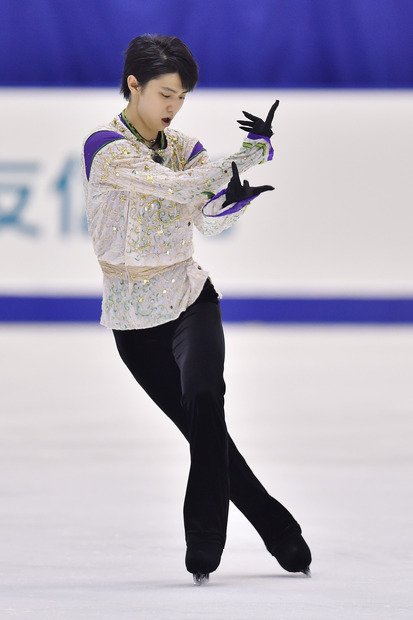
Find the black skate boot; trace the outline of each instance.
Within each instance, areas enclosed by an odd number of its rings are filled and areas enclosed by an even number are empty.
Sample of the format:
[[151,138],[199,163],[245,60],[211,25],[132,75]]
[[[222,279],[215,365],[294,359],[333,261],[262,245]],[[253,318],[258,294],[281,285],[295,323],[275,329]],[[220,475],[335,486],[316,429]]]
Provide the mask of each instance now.
[[280,536],[277,540],[272,542],[267,548],[270,553],[275,557],[281,566],[287,571],[296,573],[301,572],[311,577],[310,566],[312,559],[311,552],[306,542],[301,534],[301,529],[298,525],[294,525],[287,528]]
[[207,583],[209,579],[209,574],[217,569],[220,563],[222,553],[223,549],[221,545],[214,544],[214,543],[197,542],[195,543],[188,543],[185,560],[187,571],[193,574],[194,584],[199,586]]

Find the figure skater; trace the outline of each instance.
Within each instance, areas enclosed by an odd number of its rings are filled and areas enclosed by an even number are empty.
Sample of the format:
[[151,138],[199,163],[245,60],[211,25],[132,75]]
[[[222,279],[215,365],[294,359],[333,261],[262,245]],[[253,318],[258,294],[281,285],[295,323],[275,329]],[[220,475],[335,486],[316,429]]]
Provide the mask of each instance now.
[[253,473],[228,434],[224,414],[224,340],[219,299],[207,272],[193,260],[193,226],[206,235],[216,235],[231,226],[242,216],[248,204],[263,192],[272,190],[272,186],[250,187],[247,181],[241,184],[238,173],[272,159],[271,126],[278,101],[273,104],[265,121],[244,111],[246,120],[238,121],[247,135],[238,152],[211,163],[201,142],[169,127],[198,81],[198,67],[189,49],[177,38],[158,35],[143,35],[132,40],[126,52],[121,91],[127,101],[126,108],[108,124],[94,131],[84,140],[83,175],[89,232],[103,275],[102,324],[112,329],[120,356],[139,384],[189,441],[191,462],[183,510],[186,546],[185,564],[197,583],[202,583],[219,565],[226,539],[229,499],[239,508],[260,535],[267,549],[286,571],[310,573],[311,553],[301,534],[301,528],[290,512],[269,494]]

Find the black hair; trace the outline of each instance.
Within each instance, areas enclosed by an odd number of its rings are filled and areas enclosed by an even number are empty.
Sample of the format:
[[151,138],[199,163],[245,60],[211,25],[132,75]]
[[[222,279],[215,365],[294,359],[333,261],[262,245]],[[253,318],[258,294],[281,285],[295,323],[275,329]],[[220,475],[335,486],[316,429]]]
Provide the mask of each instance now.
[[146,34],[135,38],[130,42],[125,54],[125,61],[121,87],[120,91],[126,99],[130,100],[130,92],[127,81],[129,75],[134,75],[140,86],[144,87],[149,81],[167,73],[179,73],[184,90],[190,91],[194,89],[198,81],[198,66],[187,46],[177,37]]

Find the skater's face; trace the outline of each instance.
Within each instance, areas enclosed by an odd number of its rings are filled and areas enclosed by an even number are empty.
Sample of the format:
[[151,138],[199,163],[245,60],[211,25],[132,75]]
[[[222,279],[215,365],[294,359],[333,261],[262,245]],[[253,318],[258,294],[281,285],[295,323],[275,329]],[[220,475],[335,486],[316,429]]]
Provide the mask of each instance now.
[[128,107],[133,118],[132,122],[143,137],[149,140],[155,138],[159,131],[163,130],[170,125],[172,121],[183,105],[187,91],[183,89],[181,79],[179,73],[168,73],[151,80],[143,87],[141,87],[134,76],[128,76],[128,84],[131,94],[130,101]]

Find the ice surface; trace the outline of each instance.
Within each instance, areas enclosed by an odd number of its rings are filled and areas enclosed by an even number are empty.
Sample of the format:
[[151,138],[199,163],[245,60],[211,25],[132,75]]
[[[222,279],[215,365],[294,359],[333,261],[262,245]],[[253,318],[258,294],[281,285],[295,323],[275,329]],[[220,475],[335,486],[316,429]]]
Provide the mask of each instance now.
[[227,545],[221,565],[206,587],[196,588],[185,569],[182,506],[188,463],[188,447],[177,430],[143,394],[117,356],[111,334],[99,326],[1,326],[0,331],[1,370],[0,453],[0,618],[24,620],[315,620],[410,620],[413,616],[412,574],[413,452],[413,328],[298,328],[227,326],[227,422],[233,438],[265,486],[291,510],[301,524],[313,553],[312,578],[285,573],[267,552],[255,532],[235,508],[231,508]]

